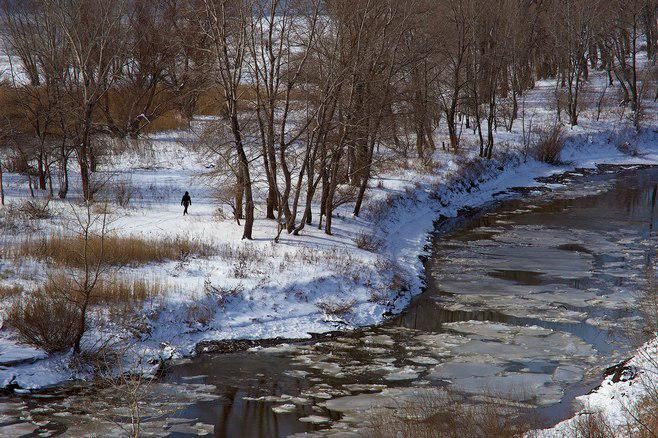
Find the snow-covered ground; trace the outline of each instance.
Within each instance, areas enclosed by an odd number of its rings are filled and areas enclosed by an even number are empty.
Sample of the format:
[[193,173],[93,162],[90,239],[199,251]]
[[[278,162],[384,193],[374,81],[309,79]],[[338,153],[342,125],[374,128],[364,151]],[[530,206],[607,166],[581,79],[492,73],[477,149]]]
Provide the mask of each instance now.
[[[123,270],[120,274],[133,278],[147,278],[165,285],[165,293],[146,303],[135,318],[88,332],[85,339],[88,344],[110,335],[134,342],[145,355],[164,358],[192,355],[198,342],[229,339],[305,338],[314,333],[381,323],[386,314],[400,312],[423,287],[423,265],[419,258],[426,251],[427,237],[439,215],[455,216],[461,208],[482,205],[500,197],[500,193],[512,187],[542,185],[533,179],[581,167],[593,167],[599,164],[658,164],[658,139],[655,103],[650,103],[644,129],[638,134],[631,130],[625,117],[616,111],[606,111],[598,122],[591,111],[582,115],[579,127],[566,128],[567,146],[562,155],[563,165],[549,166],[523,154],[520,121],[510,133],[500,129],[496,136],[495,158],[489,162],[477,159],[473,132],[463,130],[464,149],[459,154],[437,151],[437,166],[431,170],[395,169],[378,176],[373,182],[361,217],[352,217],[350,204],[337,209],[332,237],[317,229],[317,223],[306,227],[300,236],[283,235],[279,243],[274,243],[275,226],[258,208],[253,241],[241,242],[242,228],[231,219],[219,218],[213,190],[200,176],[206,169],[206,162],[189,147],[191,140],[187,133],[165,133],[143,140],[143,153],[114,156],[102,170],[112,178],[108,188],[121,182],[135,188],[129,208],[111,207],[111,228],[119,235],[154,239],[186,237],[212,245],[217,254],[207,258],[188,258]],[[44,352],[20,343],[15,332],[3,324],[3,317],[12,297],[0,302],[0,388],[11,386],[26,389],[35,389],[83,377],[69,367],[69,354],[47,356]],[[33,260],[0,259],[0,285],[21,284],[28,292],[46,280],[49,267]],[[534,118],[534,125],[548,124],[554,112],[550,107],[553,83],[541,83],[525,98],[526,119]],[[60,200],[51,202],[57,220],[36,221],[35,229],[1,236],[4,247],[31,234],[62,232],[69,207]],[[16,203],[28,196],[27,183],[20,175],[6,174],[7,202]],[[373,235],[384,244],[376,252],[357,248],[355,238],[361,233]],[[179,203],[183,192],[189,190],[193,201],[189,216],[183,216]],[[330,310],[349,303],[349,311],[336,314]],[[599,403],[595,395],[589,402]]]

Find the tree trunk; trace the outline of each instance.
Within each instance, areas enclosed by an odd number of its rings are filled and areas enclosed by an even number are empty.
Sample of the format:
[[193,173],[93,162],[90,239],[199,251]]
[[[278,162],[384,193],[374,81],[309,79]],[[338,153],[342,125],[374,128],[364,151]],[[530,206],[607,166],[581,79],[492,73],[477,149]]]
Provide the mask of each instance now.
[[4,206],[5,204],[5,198],[3,180],[3,166],[1,158],[0,160],[0,205]]
[[244,190],[245,202],[245,219],[243,235],[243,239],[252,240],[253,227],[254,221],[254,203],[253,199],[252,186],[249,169],[249,162],[245,152],[242,140],[241,130],[237,114],[237,109],[233,106],[231,113],[231,125],[238,156],[241,177]]
[[338,183],[338,173],[342,149],[337,152],[334,151],[331,161],[331,172],[329,180],[329,185],[325,205],[325,213],[326,217],[325,224],[325,234],[332,235],[333,202]]
[[80,169],[81,179],[82,186],[83,198],[88,201],[92,200],[93,194],[90,185],[90,178],[88,162],[87,157],[87,147],[84,143],[78,152],[78,161]]
[[65,199],[67,195],[68,191],[69,182],[68,171],[68,157],[64,148],[62,145],[61,157],[60,170],[60,187],[58,193],[58,197],[61,199]]
[[43,152],[40,152],[38,157],[37,160],[37,166],[39,185],[39,189],[42,190],[46,190],[46,177],[44,167],[44,157]]

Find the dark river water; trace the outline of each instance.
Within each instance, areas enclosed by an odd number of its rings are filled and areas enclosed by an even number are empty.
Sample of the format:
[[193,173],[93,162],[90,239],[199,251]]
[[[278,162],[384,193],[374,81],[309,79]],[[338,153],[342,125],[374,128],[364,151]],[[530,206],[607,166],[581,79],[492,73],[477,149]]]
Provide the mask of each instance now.
[[[427,288],[404,312],[378,327],[318,336],[316,340],[219,355],[205,355],[171,364],[159,379],[149,383],[143,411],[142,431],[149,434],[179,436],[207,434],[224,437],[278,437],[310,432],[322,435],[340,431],[357,435],[369,409],[411,402],[425,390],[448,387],[469,398],[487,393],[515,403],[519,411],[534,413],[547,426],[571,415],[574,397],[588,392],[601,381],[603,368],[627,356],[641,332],[642,318],[637,308],[654,255],[656,241],[658,168],[607,168],[594,172],[573,172],[546,182],[551,189],[526,190],[477,211],[464,212],[459,218],[438,220],[426,266]],[[116,423],[126,422],[126,398],[112,388],[66,388],[35,396],[0,398],[0,436],[28,434],[125,435]]]

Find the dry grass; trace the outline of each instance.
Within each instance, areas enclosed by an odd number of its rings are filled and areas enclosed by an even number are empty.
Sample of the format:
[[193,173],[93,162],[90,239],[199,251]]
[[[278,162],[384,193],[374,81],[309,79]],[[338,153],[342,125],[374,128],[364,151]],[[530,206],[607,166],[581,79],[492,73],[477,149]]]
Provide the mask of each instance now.
[[550,164],[559,164],[561,153],[565,145],[562,126],[557,124],[547,129],[543,129],[538,132],[538,138],[534,148],[534,155],[537,160]]
[[165,289],[162,283],[156,280],[147,280],[135,278],[130,279],[117,277],[100,282],[93,296],[92,304],[137,304],[154,298],[161,295]]
[[654,389],[637,404],[635,416],[636,430],[635,435],[638,438],[654,438],[658,437],[658,392],[657,393]]
[[[118,266],[136,266],[173,260],[185,259],[190,256],[210,256],[213,252],[210,246],[195,240],[179,238],[169,238],[157,240],[145,240],[133,237],[124,237],[108,236],[103,240],[98,237],[90,237],[87,260],[93,266],[102,258],[102,264]],[[14,247],[13,252],[15,257],[32,257],[58,267],[65,267],[82,268],[84,263],[84,240],[80,237],[53,235],[48,238],[42,239],[25,239]]]
[[179,110],[172,109],[162,114],[146,125],[144,127],[140,132],[147,133],[155,133],[164,131],[185,130],[189,129],[189,121]]

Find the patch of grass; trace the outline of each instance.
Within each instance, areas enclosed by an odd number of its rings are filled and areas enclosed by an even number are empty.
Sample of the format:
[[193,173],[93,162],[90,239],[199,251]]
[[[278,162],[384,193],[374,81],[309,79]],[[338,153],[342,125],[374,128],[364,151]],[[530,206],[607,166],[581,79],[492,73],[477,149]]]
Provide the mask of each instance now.
[[[212,255],[213,251],[211,247],[196,240],[177,238],[169,238],[157,240],[146,240],[134,237],[124,237],[108,236],[103,240],[98,237],[91,237],[89,240],[87,261],[93,266],[100,260],[106,265],[134,267],[151,263],[157,263],[166,261],[183,259],[190,256],[206,257]],[[84,263],[84,240],[80,237],[70,236],[52,235],[44,239],[27,238],[14,247],[14,257],[31,257],[41,261],[47,262],[56,267],[65,267],[82,268]]]

